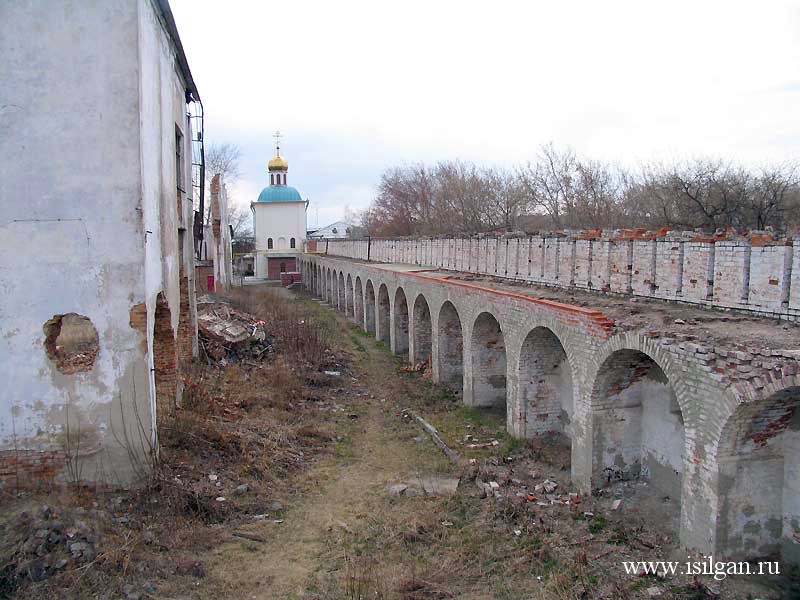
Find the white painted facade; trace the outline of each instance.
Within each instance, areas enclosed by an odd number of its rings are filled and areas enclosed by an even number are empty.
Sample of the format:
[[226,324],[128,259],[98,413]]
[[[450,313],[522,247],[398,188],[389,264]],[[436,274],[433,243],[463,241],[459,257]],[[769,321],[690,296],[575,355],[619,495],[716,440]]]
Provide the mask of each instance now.
[[[250,203],[254,216],[255,264],[255,277],[260,278],[276,278],[277,272],[274,266],[281,264],[281,269],[294,270],[289,267],[292,259],[296,262],[303,250],[306,237],[307,213],[307,202],[302,200],[298,192],[293,188],[287,186],[288,163],[280,156],[278,148],[275,158],[270,161],[269,171],[270,185],[262,190],[257,201]],[[269,268],[271,260],[274,268]],[[278,166],[273,165],[277,160]]]
[[[59,478],[128,483],[148,468],[147,454],[155,451],[155,384],[153,354],[153,329],[157,296],[161,293],[169,306],[174,330],[178,330],[181,259],[194,305],[191,180],[191,128],[187,116],[186,91],[195,85],[177,58],[183,54],[170,31],[171,14],[166,1],[134,0],[86,5],[82,0],[42,3],[0,2],[0,20],[4,25],[0,48],[4,68],[0,70],[0,150],[0,252],[5,257],[0,266],[0,375],[5,387],[0,402],[0,458],[19,452],[61,454],[81,468],[70,475],[64,469]],[[45,354],[43,324],[55,316],[74,312],[88,317],[98,332],[99,352],[90,370],[64,375]],[[176,131],[181,136],[184,198],[177,202]],[[146,334],[132,325],[136,307],[146,310]],[[196,315],[191,310],[191,323],[196,351]]]

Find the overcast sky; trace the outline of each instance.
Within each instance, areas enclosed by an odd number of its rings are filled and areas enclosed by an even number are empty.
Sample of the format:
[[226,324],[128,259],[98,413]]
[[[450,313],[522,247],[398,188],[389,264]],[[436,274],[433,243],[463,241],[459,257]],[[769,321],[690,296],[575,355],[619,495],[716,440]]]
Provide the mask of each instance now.
[[341,219],[345,205],[357,210],[368,206],[383,168],[414,162],[461,159],[481,164],[514,167],[536,154],[538,146],[551,141],[592,157],[626,164],[700,156],[721,156],[752,164],[800,158],[800,1],[532,1],[340,1],[170,0],[188,60],[205,107],[207,142],[236,143],[243,149],[243,177],[232,190],[236,200],[247,205],[267,183],[266,165],[274,150],[274,130],[283,132],[282,153],[290,161],[289,182],[310,200],[308,227]]

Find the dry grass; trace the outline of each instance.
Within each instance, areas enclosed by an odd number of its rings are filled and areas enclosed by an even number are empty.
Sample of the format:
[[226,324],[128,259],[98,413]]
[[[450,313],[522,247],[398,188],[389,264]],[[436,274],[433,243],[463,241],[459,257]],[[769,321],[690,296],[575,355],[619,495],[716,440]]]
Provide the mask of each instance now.
[[327,366],[330,358],[331,329],[330,320],[319,318],[300,302],[287,302],[280,291],[272,289],[255,289],[251,287],[233,288],[228,298],[235,307],[255,315],[263,316],[269,334],[280,340],[279,352],[289,361],[304,364],[317,369]]

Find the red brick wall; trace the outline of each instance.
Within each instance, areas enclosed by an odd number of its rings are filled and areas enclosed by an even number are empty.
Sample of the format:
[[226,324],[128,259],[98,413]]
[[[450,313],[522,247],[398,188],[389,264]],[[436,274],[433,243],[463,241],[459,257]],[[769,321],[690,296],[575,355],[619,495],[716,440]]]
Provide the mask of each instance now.
[[268,279],[273,280],[281,280],[281,271],[280,267],[281,263],[285,263],[285,271],[287,272],[296,271],[296,259],[292,257],[290,258],[268,258]]
[[171,313],[162,292],[158,294],[155,313],[153,339],[153,355],[156,389],[156,417],[159,422],[173,414],[177,392],[177,365],[178,359],[176,342],[171,322]]
[[213,275],[213,266],[209,264],[210,265],[197,265],[195,268],[195,288],[197,296],[215,292],[213,290],[208,289],[208,276]]
[[52,480],[65,469],[66,457],[62,451],[10,450],[0,452],[0,480],[14,485],[25,486]]
[[180,310],[178,331],[177,350],[179,359],[182,367],[191,361],[193,357],[193,345],[194,329],[191,318],[191,310],[188,278],[182,263],[180,271]]

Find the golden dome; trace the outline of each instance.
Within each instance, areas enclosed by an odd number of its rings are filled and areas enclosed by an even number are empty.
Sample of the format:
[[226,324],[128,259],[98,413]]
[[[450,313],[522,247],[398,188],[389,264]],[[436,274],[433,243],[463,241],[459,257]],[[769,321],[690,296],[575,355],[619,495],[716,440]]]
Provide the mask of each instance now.
[[279,155],[277,155],[271,159],[268,164],[268,169],[270,172],[275,171],[288,171],[288,162],[284,158]]

